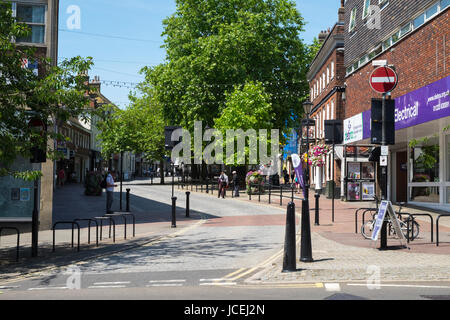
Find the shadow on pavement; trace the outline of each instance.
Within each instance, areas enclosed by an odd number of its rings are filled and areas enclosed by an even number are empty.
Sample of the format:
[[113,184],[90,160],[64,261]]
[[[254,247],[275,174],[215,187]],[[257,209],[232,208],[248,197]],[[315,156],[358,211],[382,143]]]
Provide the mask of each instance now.
[[[79,185],[69,185],[55,191],[53,205],[53,223],[60,221],[72,221],[75,219],[85,219],[103,216],[106,212],[106,194],[103,192],[102,196],[88,196],[84,195],[84,189]],[[171,222],[172,205],[130,194],[130,212],[135,215],[136,220],[136,224],[140,224],[164,222]],[[184,207],[177,206],[176,211],[176,215],[177,221],[188,221],[204,219],[213,219],[219,217],[203,212],[190,209],[190,217],[186,219],[186,211]],[[120,192],[115,192],[112,210],[116,212],[120,212]],[[122,211],[126,210],[126,193],[124,192],[122,196]],[[71,229],[71,225],[61,225],[56,229]],[[185,205],[183,199],[179,199],[177,204]],[[116,223],[123,223],[119,216]],[[81,226],[87,225],[87,222],[80,222]],[[170,194],[167,199],[170,200]]]

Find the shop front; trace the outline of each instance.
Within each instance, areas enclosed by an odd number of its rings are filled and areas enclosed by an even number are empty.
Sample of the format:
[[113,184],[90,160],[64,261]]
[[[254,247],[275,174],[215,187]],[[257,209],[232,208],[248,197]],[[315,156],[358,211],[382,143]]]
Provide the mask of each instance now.
[[[406,202],[420,206],[446,210],[450,212],[450,76],[433,83],[395,99],[396,105],[395,116],[396,144],[389,147],[388,178],[388,192],[390,200],[397,203]],[[349,200],[358,197],[354,190],[363,190],[362,183],[358,178],[360,173],[362,180],[364,169],[362,164],[368,160],[362,162],[358,147],[370,143],[370,135],[371,111],[369,110],[344,121],[344,139],[347,149],[352,146],[356,147],[357,161],[346,161],[347,167],[344,177],[349,181],[345,195]],[[375,177],[379,168],[379,163],[374,163]],[[379,182],[376,178],[372,181],[377,186]]]

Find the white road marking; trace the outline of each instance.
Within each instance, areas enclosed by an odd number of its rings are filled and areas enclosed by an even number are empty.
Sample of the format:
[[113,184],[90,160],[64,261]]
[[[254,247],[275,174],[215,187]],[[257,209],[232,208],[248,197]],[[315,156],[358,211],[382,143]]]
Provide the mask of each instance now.
[[126,288],[126,286],[124,285],[107,285],[103,286],[89,286],[88,289],[97,289],[114,288]]
[[183,286],[183,284],[175,283],[159,283],[161,284],[156,284],[146,285],[146,287],[179,287]]
[[235,282],[211,282],[209,283],[201,283],[200,286],[233,286],[238,284]]
[[326,291],[333,292],[340,292],[341,290],[340,284],[338,283],[325,283],[324,286],[326,290]]
[[102,282],[94,283],[93,286],[115,285],[119,285],[130,284],[130,282],[128,281],[126,282]]
[[67,287],[41,287],[37,288],[32,288],[26,289],[29,291],[46,290],[66,290],[70,288]]
[[186,280],[152,280],[148,282],[151,283],[171,283],[182,282],[186,282]]
[[[409,288],[421,288],[440,289],[450,289],[450,286],[435,286],[417,285],[408,285],[390,284],[377,284],[377,286],[384,287],[390,287]],[[347,284],[347,286],[363,286],[367,287],[367,284]]]

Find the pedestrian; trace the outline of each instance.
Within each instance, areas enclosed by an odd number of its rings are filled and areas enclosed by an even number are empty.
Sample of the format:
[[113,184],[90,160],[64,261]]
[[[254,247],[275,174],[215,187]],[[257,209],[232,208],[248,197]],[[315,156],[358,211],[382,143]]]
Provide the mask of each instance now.
[[240,196],[239,191],[239,186],[240,182],[239,180],[239,176],[238,176],[236,171],[234,171],[233,170],[232,175],[234,190],[234,195],[235,197],[239,197]]
[[284,183],[287,184],[289,183],[289,175],[285,167],[283,170],[283,173]]
[[110,170],[106,178],[106,187],[107,199],[106,210],[107,214],[111,214],[114,212],[111,210],[112,206],[114,193],[114,187],[117,187],[117,184],[116,186],[114,180],[115,176],[115,172]]
[[64,169],[60,169],[58,173],[59,185],[61,187],[65,186],[64,185],[65,173]]
[[226,188],[228,188],[228,182],[229,184],[228,177],[223,170],[219,177],[219,189],[218,198],[222,197],[224,200],[226,193]]

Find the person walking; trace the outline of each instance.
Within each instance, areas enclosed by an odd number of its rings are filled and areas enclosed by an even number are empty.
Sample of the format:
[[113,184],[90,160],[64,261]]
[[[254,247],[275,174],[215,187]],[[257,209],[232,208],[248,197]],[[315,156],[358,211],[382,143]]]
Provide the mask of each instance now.
[[234,195],[235,197],[239,197],[240,196],[239,191],[239,186],[240,182],[239,180],[239,176],[238,176],[236,171],[234,171],[233,170],[232,175],[234,190]]
[[62,170],[59,170],[58,175],[59,182],[59,186],[62,187],[64,186],[65,173],[64,169],[60,169]]
[[224,173],[226,172],[222,171],[219,177],[219,189],[218,198],[222,197],[224,200],[226,193],[226,189],[228,186],[228,176]]
[[117,187],[117,184],[116,186],[114,180],[115,176],[115,172],[113,171],[109,171],[106,180],[106,187],[107,199],[106,210],[107,214],[111,214],[114,212],[111,210],[112,206],[114,193],[114,187]]

